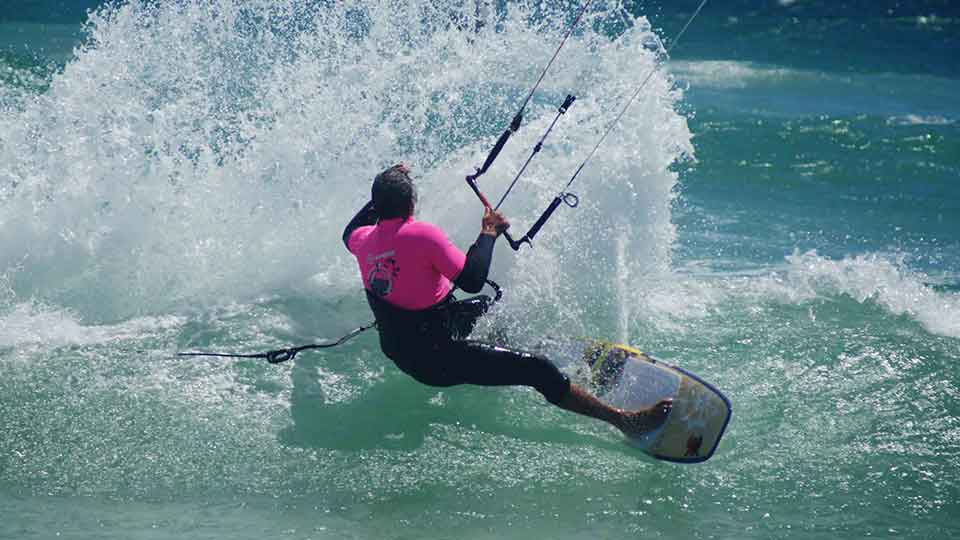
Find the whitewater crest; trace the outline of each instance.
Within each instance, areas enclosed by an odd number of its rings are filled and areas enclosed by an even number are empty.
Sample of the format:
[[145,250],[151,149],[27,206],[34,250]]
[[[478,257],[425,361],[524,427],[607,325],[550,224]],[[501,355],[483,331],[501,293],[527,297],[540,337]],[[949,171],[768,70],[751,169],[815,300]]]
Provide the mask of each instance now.
[[798,251],[786,257],[785,264],[772,268],[759,268],[743,272],[719,273],[705,272],[697,263],[680,270],[675,281],[651,288],[644,301],[644,310],[656,325],[674,331],[692,330],[692,322],[743,308],[748,312],[755,312],[762,306],[773,304],[801,306],[823,299],[847,297],[861,304],[876,304],[894,316],[906,316],[918,322],[930,333],[947,337],[960,337],[960,294],[936,288],[937,279],[909,267],[906,255],[899,253],[868,253],[836,259],[820,255],[816,250]]
[[906,315],[916,320],[932,333],[950,337],[960,337],[960,296],[954,293],[937,291],[929,284],[935,280],[921,273],[908,268],[902,255],[869,254],[847,257],[841,260],[834,260],[818,255],[815,250],[803,253],[795,253],[786,259],[790,266],[786,279],[800,296],[811,296],[815,294],[844,294],[861,303],[869,301],[875,302],[894,315]]

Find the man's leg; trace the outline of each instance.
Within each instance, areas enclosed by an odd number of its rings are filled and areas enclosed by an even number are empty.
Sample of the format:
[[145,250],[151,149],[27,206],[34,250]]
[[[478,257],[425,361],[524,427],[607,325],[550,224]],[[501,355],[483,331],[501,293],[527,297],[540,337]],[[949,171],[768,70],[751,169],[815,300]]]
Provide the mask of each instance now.
[[417,363],[428,369],[418,369],[417,379],[428,384],[447,386],[459,384],[471,384],[487,386],[522,385],[535,388],[552,403],[566,410],[608,422],[628,435],[639,435],[657,428],[664,422],[672,406],[670,399],[663,401],[649,408],[637,411],[626,411],[612,407],[604,403],[579,386],[570,383],[569,378],[546,358],[526,352],[475,341],[454,341],[443,347],[432,361],[422,357]]

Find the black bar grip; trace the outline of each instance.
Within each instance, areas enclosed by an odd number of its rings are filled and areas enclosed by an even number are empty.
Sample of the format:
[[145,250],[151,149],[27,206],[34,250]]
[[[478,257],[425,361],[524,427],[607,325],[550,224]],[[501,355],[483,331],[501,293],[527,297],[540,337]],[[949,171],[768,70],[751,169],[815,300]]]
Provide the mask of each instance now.
[[574,102],[576,100],[576,96],[572,95],[567,95],[564,102],[558,109],[561,114],[564,114],[567,110]]
[[517,241],[508,236],[506,236],[511,248],[515,251],[519,251],[524,243],[531,244],[531,240],[533,240],[539,231],[548,220],[562,202],[564,202],[562,196],[558,195],[551,203],[525,235]]
[[522,121],[523,117],[523,109],[521,109],[515,116],[512,120],[509,130],[512,132],[516,132],[521,126]]
[[514,118],[510,126],[500,136],[488,155],[483,164],[476,173],[467,177],[470,180],[475,180],[487,172],[489,168],[496,159],[510,137],[514,132],[518,130],[522,121],[522,113],[518,113]]
[[478,172],[477,176],[484,174],[489,168],[498,156],[504,146],[513,132],[511,129],[506,129],[497,141]]
[[530,229],[524,237],[524,240],[533,240],[538,232],[551,216],[558,207],[564,200],[558,195],[551,203]]

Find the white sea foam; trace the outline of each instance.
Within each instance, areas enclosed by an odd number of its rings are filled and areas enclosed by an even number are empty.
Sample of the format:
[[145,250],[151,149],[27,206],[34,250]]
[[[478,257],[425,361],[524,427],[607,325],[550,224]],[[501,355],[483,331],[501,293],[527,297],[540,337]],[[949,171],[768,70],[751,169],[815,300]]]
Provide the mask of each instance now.
[[18,347],[30,345],[40,345],[52,347],[71,345],[94,345],[136,340],[148,335],[176,330],[185,322],[183,317],[169,315],[132,318],[121,323],[109,325],[84,325],[76,313],[31,302],[23,302],[0,314],[0,347]]
[[[340,245],[341,228],[368,196],[370,178],[384,166],[403,160],[412,165],[420,188],[421,218],[442,224],[461,247],[474,239],[481,211],[461,177],[479,164],[561,38],[564,16],[536,16],[512,3],[503,20],[492,21],[476,36],[449,23],[463,8],[456,2],[377,3],[350,1],[318,6],[293,0],[195,1],[168,3],[130,1],[95,15],[88,26],[89,40],[53,80],[48,91],[0,115],[0,272],[11,272],[9,282],[16,295],[68,309],[90,325],[176,310],[186,305],[244,301],[263,292],[310,282],[313,275],[336,295],[356,288],[356,269]],[[666,168],[680,156],[692,153],[686,120],[673,109],[683,93],[660,71],[575,185],[584,202],[578,210],[560,209],[538,238],[537,247],[515,261],[507,254],[496,257],[499,270],[518,264],[515,293],[518,316],[543,317],[527,307],[577,288],[602,286],[609,280],[588,277],[616,274],[636,284],[640,276],[667,266],[674,233],[669,210],[676,174]],[[505,207],[517,231],[529,225],[571,174],[625,98],[655,63],[645,44],[653,34],[645,19],[630,20],[633,26],[614,40],[592,30],[609,17],[622,22],[622,11],[591,11],[590,20],[573,36],[528,109],[524,124],[481,184],[491,196],[501,192],[550,121],[565,92],[580,96]],[[571,313],[588,300],[563,298]],[[617,244],[632,260],[617,263]]]
[[802,305],[821,298],[846,296],[860,303],[875,303],[894,315],[905,315],[917,321],[931,333],[951,337],[960,337],[960,294],[939,291],[929,285],[933,280],[922,273],[909,268],[901,256],[876,253],[833,259],[809,251],[788,256],[784,266],[772,269],[760,269],[734,274],[704,272],[698,269],[678,273],[677,278],[653,288],[644,299],[644,310],[655,324],[677,330],[688,329],[694,320],[720,315],[734,304],[746,303],[753,310],[770,303]]
[[922,115],[908,114],[906,115],[889,117],[887,123],[891,125],[951,125],[955,123],[955,120],[936,115]]
[[772,66],[766,66],[749,62],[728,60],[713,60],[709,61],[674,61],[669,64],[669,69],[677,78],[697,87],[709,87],[729,89],[744,88],[764,83],[769,84],[782,83],[791,80],[795,81],[804,79],[813,80],[824,76],[815,72]]

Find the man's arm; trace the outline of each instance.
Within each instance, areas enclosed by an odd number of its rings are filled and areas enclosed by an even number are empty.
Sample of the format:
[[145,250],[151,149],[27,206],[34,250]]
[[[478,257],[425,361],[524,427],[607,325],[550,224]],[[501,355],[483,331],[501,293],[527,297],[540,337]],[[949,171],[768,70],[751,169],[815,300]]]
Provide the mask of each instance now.
[[454,282],[456,286],[469,293],[476,293],[481,291],[486,282],[492,260],[493,250],[497,237],[509,228],[509,221],[500,213],[494,211],[488,207],[485,211],[482,222],[482,230],[474,244],[469,248],[464,268]]
[[491,263],[496,237],[482,232],[466,254],[466,262],[463,269],[453,282],[457,287],[469,293],[479,293],[485,285]]
[[378,215],[373,205],[372,199],[357,213],[347,225],[342,234],[342,241],[349,251],[349,241],[350,237],[355,230],[360,227],[377,224],[378,219]]

